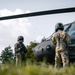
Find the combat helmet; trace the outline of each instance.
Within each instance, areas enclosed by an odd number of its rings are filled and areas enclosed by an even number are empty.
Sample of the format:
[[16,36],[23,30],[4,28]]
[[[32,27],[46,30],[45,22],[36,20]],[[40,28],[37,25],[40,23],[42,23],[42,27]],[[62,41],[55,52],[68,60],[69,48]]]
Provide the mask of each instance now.
[[19,36],[17,40],[19,42],[24,42],[24,37],[23,36]]
[[55,26],[55,32],[57,32],[59,30],[64,30],[64,27],[62,23],[57,23]]

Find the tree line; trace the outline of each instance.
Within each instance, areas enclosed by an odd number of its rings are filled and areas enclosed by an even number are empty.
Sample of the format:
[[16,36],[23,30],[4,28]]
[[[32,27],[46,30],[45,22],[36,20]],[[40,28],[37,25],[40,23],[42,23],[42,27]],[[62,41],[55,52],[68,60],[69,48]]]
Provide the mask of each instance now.
[[[15,61],[15,52],[14,54],[13,50],[10,45],[6,47],[2,50],[0,57],[0,60],[2,64],[10,63],[14,63]],[[26,46],[27,50],[27,52],[25,56],[27,61],[27,59],[28,59],[32,61],[32,62],[36,60],[36,59],[32,51],[32,47],[33,48],[39,44],[38,42],[34,41],[35,42],[30,42],[30,44]],[[41,42],[45,40],[45,36],[41,41]]]

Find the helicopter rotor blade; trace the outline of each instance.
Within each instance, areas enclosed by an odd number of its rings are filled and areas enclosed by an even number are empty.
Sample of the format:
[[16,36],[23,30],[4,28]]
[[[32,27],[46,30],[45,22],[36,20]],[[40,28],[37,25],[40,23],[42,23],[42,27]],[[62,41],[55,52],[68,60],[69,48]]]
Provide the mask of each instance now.
[[24,14],[14,15],[10,16],[0,17],[0,21],[3,20],[14,19],[19,18],[28,17],[39,16],[43,15],[56,14],[62,13],[75,12],[75,7],[71,7],[73,8],[68,8],[58,9],[52,10],[42,11],[29,13]]

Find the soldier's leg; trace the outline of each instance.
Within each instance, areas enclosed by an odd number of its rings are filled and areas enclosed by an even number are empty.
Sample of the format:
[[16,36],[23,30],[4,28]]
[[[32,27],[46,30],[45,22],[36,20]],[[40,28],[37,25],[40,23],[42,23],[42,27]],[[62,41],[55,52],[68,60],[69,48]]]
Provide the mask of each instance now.
[[17,54],[16,57],[16,66],[18,66],[19,60]]
[[19,56],[19,66],[22,66],[21,54]]
[[16,66],[21,66],[21,58],[20,54],[17,54],[16,57]]
[[61,52],[61,55],[63,66],[64,67],[68,66],[69,62],[68,52],[67,54],[66,50],[65,52]]
[[55,57],[55,68],[58,68],[56,67],[60,68],[61,63],[61,59],[60,54],[59,52],[56,52]]
[[25,63],[25,54],[23,54],[21,58],[22,62],[22,65],[26,64]]

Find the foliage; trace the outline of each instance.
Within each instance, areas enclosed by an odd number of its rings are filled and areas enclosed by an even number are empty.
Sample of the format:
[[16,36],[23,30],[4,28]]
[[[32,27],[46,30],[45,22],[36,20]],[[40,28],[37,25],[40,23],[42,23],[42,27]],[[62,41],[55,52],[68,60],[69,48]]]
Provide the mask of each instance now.
[[1,60],[3,64],[7,63],[11,63],[13,60],[13,54],[12,50],[10,46],[6,47],[3,51],[2,49],[1,56]]
[[[1,60],[3,64],[8,63],[14,63],[15,61],[15,55],[12,51],[11,47],[9,46],[5,48],[3,49],[5,50],[2,50],[0,58],[0,62]],[[32,48],[33,48],[39,43],[34,42],[30,42],[30,44],[26,46],[27,50],[26,59],[32,61],[34,61],[35,58],[33,52],[32,53]]]
[[32,47],[33,48],[37,45],[39,44],[35,42],[30,42],[29,46],[28,44],[27,47],[27,51],[26,58],[30,59],[32,61],[36,60],[35,59],[34,55],[32,51]]

